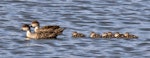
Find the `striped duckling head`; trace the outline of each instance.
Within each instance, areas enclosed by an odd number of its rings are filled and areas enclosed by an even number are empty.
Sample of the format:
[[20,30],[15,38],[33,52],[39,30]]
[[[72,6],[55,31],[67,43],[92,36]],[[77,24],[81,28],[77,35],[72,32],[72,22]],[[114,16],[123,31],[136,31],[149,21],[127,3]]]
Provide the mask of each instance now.
[[105,31],[102,35],[102,38],[107,38],[108,36],[108,35]]
[[93,38],[100,38],[100,34],[98,34],[92,31],[90,34],[90,37]]
[[120,33],[119,32],[115,32],[114,35],[115,38],[119,38],[120,37]]
[[74,36],[78,34],[75,30],[72,34],[72,36]]
[[107,34],[109,38],[113,38],[114,37],[112,32],[107,32]]
[[130,35],[130,33],[129,32],[125,32],[124,36],[127,37],[131,36]]

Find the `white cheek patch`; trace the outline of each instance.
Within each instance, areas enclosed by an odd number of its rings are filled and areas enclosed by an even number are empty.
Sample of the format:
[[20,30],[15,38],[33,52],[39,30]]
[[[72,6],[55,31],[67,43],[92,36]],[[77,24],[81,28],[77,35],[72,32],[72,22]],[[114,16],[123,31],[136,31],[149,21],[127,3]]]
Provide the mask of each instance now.
[[28,28],[22,28],[22,30],[28,30]]
[[32,27],[36,27],[38,25],[36,24],[32,24]]

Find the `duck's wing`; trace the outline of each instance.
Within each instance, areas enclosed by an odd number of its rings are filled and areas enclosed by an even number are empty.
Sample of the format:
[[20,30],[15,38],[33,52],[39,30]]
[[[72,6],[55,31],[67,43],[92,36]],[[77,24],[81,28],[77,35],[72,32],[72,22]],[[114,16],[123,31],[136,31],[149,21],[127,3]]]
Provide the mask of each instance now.
[[36,38],[41,39],[45,39],[52,38],[56,38],[57,36],[55,33],[51,32],[40,32],[42,33],[37,32],[36,34],[35,32]]
[[48,29],[37,29],[36,32],[41,33],[50,32],[54,32],[54,30],[50,28]]
[[55,29],[54,32],[60,34],[64,31],[64,28],[57,28],[59,29]]

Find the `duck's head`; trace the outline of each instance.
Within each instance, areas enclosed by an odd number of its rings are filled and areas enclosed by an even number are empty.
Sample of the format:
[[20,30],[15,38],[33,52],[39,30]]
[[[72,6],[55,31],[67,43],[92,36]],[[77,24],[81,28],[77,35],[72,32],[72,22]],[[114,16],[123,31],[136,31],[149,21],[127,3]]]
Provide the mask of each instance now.
[[26,31],[30,30],[30,28],[29,24],[23,24],[21,29],[24,31]]
[[38,21],[37,20],[33,20],[35,21],[32,21],[31,26],[34,27],[39,27],[40,25]]
[[71,34],[73,35],[77,35],[77,32],[76,31]]

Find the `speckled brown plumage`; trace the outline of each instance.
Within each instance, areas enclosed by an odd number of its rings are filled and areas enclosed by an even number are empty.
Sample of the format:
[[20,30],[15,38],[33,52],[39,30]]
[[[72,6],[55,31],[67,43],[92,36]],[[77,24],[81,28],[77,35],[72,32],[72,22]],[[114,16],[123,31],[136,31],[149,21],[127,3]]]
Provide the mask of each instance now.
[[25,24],[22,26],[22,30],[27,31],[26,36],[29,38],[39,39],[43,39],[56,38],[57,36],[57,34],[52,32],[36,32],[32,33],[30,29],[30,26],[26,24]]
[[94,33],[96,32],[91,32],[90,34],[90,38],[101,38],[100,34]]
[[127,31],[124,35],[124,38],[129,39],[139,38],[138,37],[138,36],[131,34],[128,32]]
[[63,33],[62,32],[64,31],[64,28],[60,28],[62,27],[56,25],[52,25],[44,26],[40,28],[40,26],[39,22],[35,20],[36,21],[32,21],[31,26],[35,28],[34,31],[37,32],[53,32],[59,35]]
[[72,37],[77,38],[81,37],[85,37],[85,35],[81,33],[75,32],[73,32],[72,35]]

